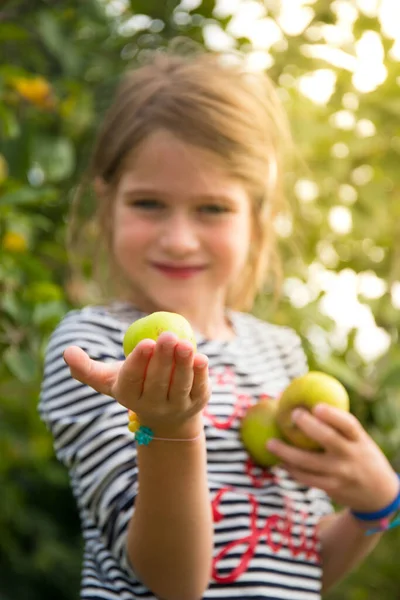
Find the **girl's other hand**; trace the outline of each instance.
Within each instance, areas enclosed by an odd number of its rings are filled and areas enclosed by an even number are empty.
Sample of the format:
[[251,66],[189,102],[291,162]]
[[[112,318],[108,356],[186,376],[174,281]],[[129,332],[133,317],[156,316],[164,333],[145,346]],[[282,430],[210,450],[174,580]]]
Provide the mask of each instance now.
[[322,452],[309,451],[297,448],[278,440],[268,442],[268,448],[283,460],[282,466],[298,481],[308,486],[322,489],[336,502],[357,511],[366,512],[374,512],[383,508],[393,501],[399,491],[399,482],[395,472],[379,447],[368,434],[354,415],[343,410],[322,403],[316,406],[312,413],[304,410],[294,411],[293,417],[297,425],[310,437],[319,443],[324,448]]
[[155,436],[190,435],[198,433],[198,415],[207,403],[211,394],[208,372],[208,359],[204,354],[195,353],[190,342],[178,339],[176,335],[165,331],[156,341],[147,339],[140,342],[124,361],[113,363],[103,363],[92,359],[81,349],[75,346],[68,347],[64,353],[64,359],[70,368],[72,377],[101,393],[113,397],[121,404],[137,414],[141,423],[153,429]]

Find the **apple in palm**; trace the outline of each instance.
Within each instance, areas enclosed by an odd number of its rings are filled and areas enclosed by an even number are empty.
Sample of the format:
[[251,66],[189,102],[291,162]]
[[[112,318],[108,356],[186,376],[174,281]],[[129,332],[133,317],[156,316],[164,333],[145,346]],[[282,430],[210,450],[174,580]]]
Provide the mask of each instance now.
[[130,325],[125,333],[123,341],[123,348],[125,356],[128,356],[134,349],[138,343],[144,339],[151,339],[156,341],[163,332],[169,332],[174,333],[180,340],[187,340],[191,342],[195,351],[197,349],[195,337],[193,330],[190,324],[182,315],[175,313],[163,311],[158,311],[137,320]]

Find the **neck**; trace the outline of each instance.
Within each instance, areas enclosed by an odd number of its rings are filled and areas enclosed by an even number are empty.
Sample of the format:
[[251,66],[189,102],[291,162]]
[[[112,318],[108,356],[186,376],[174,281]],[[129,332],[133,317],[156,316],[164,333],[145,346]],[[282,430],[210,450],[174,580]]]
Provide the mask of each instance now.
[[225,310],[220,313],[212,316],[208,314],[205,320],[196,318],[195,316],[191,317],[182,313],[188,320],[191,323],[192,327],[205,337],[205,338],[210,339],[229,340],[234,338],[234,332],[233,327],[226,315]]
[[[177,312],[186,318],[189,322],[194,330],[198,332],[207,339],[224,340],[229,340],[234,338],[234,330],[227,316],[225,307],[216,308],[212,311],[211,307],[206,307],[206,310],[191,310],[185,306],[170,312]],[[168,310],[168,308],[159,308],[156,310]]]

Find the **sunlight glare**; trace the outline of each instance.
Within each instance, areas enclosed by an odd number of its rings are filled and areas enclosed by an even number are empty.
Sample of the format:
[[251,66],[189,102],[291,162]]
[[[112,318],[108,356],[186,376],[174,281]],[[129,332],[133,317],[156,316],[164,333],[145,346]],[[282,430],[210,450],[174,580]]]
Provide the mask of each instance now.
[[320,69],[302,76],[297,83],[302,94],[317,104],[323,105],[327,103],[335,90],[337,77],[335,72],[330,69]]

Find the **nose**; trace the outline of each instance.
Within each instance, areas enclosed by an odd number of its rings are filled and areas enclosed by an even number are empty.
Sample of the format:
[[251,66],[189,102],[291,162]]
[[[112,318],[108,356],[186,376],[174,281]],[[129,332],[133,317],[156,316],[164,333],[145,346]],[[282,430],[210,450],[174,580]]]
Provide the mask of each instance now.
[[160,236],[159,242],[162,249],[165,253],[177,258],[184,257],[197,251],[200,245],[198,233],[195,225],[188,216],[181,213],[176,213],[164,220]]

